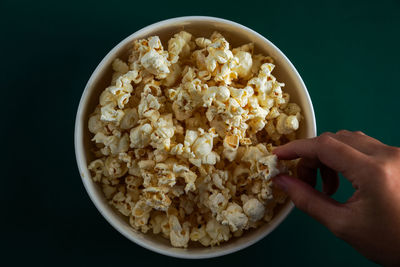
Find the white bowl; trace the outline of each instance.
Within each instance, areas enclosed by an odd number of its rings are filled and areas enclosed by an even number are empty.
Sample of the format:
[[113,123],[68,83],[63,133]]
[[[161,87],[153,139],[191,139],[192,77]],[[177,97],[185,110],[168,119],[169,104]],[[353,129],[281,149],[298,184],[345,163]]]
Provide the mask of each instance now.
[[307,138],[316,136],[316,123],[312,103],[305,85],[297,71],[290,61],[278,48],[265,38],[253,30],[234,22],[218,18],[201,16],[191,16],[170,19],[159,22],[146,27],[134,33],[122,41],[109,52],[96,68],[89,80],[82,95],[77,112],[75,126],[75,150],[78,167],[85,187],[91,199],[104,218],[118,231],[128,239],[143,247],[158,253],[174,257],[195,259],[216,257],[232,253],[245,248],[264,238],[284,220],[294,207],[292,201],[287,201],[281,208],[270,223],[266,223],[262,226],[247,232],[240,238],[234,238],[216,247],[208,247],[196,246],[185,249],[172,247],[168,240],[158,235],[144,234],[131,228],[126,218],[116,212],[107,202],[99,186],[92,181],[87,165],[94,158],[90,150],[92,146],[87,125],[89,115],[98,103],[100,93],[109,85],[111,78],[111,63],[117,57],[126,58],[129,47],[133,40],[155,35],[159,35],[164,44],[174,33],[185,30],[197,36],[208,36],[214,31],[219,31],[227,38],[228,42],[235,46],[251,42],[255,43],[255,51],[261,53],[272,56],[275,61],[276,67],[274,73],[278,81],[286,83],[284,90],[291,94],[291,101],[298,103],[301,107],[305,119],[302,123],[299,132],[300,138]]

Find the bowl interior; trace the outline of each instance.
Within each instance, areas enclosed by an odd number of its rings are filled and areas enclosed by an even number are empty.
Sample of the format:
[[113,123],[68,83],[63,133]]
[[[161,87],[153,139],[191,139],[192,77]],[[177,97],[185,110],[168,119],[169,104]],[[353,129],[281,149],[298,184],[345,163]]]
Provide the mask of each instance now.
[[131,35],[115,47],[102,61],[92,75],[83,94],[79,107],[76,122],[75,142],[78,165],[85,187],[94,203],[105,218],[120,232],[125,236],[140,245],[157,252],[168,255],[185,258],[205,258],[224,255],[248,246],[254,243],[269,233],[285,218],[294,205],[289,200],[283,205],[270,223],[266,223],[262,226],[247,232],[240,238],[233,238],[217,247],[209,248],[195,245],[185,249],[171,247],[169,241],[158,235],[144,234],[131,228],[126,218],[118,213],[107,203],[99,186],[91,180],[90,173],[87,168],[87,164],[94,158],[91,152],[92,145],[91,136],[87,128],[88,118],[98,103],[100,93],[110,84],[112,73],[111,63],[117,57],[126,59],[132,40],[158,35],[166,48],[167,42],[172,35],[182,30],[187,31],[197,37],[208,37],[215,31],[222,33],[229,43],[234,47],[251,42],[255,43],[255,52],[274,57],[276,67],[272,73],[279,81],[285,83],[284,90],[291,95],[291,101],[300,104],[305,119],[301,124],[299,131],[299,138],[306,138],[315,136],[316,132],[314,113],[307,91],[300,77],[292,65],[282,53],[271,43],[256,33],[238,24],[216,18],[200,17],[187,17],[163,21],[149,26]]

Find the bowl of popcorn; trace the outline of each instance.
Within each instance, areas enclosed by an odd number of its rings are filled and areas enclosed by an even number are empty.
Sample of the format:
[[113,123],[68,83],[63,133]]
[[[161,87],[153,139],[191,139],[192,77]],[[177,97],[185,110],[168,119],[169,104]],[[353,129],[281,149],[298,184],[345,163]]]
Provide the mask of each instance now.
[[271,178],[280,173],[296,174],[296,161],[280,161],[272,152],[274,148],[295,139],[314,137],[317,132],[312,104],[305,85],[295,68],[282,52],[263,36],[239,24],[219,18],[195,16],[170,19],[146,27],[130,35],[110,51],[94,71],[88,82],[81,98],[76,118],[75,133],[76,156],[83,183],[92,201],[106,220],[123,235],[140,246],[165,255],[183,258],[207,258],[221,256],[248,247],[266,236],[282,222],[293,208],[293,204],[279,188],[274,185]]

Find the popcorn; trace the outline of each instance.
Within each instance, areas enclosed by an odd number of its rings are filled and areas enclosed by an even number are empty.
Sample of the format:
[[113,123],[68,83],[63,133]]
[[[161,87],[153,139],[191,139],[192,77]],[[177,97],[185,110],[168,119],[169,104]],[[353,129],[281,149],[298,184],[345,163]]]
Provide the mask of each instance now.
[[259,198],[265,200],[269,200],[273,198],[272,190],[271,186],[271,182],[269,181],[263,181],[262,184],[261,192],[258,194]]
[[273,121],[268,121],[265,128],[264,128],[270,138],[274,141],[278,141],[281,137],[282,136],[277,130],[275,126]]
[[174,135],[174,128],[172,118],[172,114],[168,114],[160,117],[155,124],[154,127],[156,130],[152,132],[151,137],[150,135],[151,140],[150,145],[155,148],[158,149],[162,150],[169,151],[171,146],[171,139]]
[[168,190],[167,188],[161,187],[150,187],[150,186],[143,189],[143,197],[146,201],[146,205],[156,210],[167,211],[172,202],[171,201],[171,200],[166,194]]
[[209,245],[219,245],[221,242],[229,240],[231,236],[229,227],[227,225],[223,225],[219,223],[213,218],[207,222],[206,229],[207,234],[210,239],[209,243],[211,244]]
[[296,116],[292,115],[288,116],[285,114],[280,114],[277,119],[276,125],[276,129],[278,133],[283,134],[289,134],[298,129],[299,127],[299,122]]
[[205,48],[209,46],[211,44],[211,40],[210,40],[206,38],[200,37],[201,38],[196,38],[195,41],[196,45],[201,48]]
[[120,124],[120,128],[124,130],[127,130],[132,128],[137,125],[138,119],[139,119],[137,110],[134,108],[128,108],[124,110],[124,115],[121,120]]
[[147,232],[149,228],[148,228],[147,224],[150,217],[150,212],[152,208],[148,206],[144,199],[140,199],[142,200],[137,201],[133,208],[131,212],[129,223],[133,228],[142,230],[143,232]]
[[166,77],[166,78],[162,80],[163,84],[164,85],[168,87],[169,87],[175,84],[179,78],[181,74],[182,70],[182,68],[179,63],[174,63],[170,68],[170,72]]
[[124,115],[124,112],[121,110],[116,110],[114,109],[114,105],[110,104],[101,107],[101,120],[107,122],[115,122],[117,125]]
[[213,135],[205,134],[196,139],[192,146],[192,149],[196,156],[201,157],[203,157],[211,153],[213,145]]
[[[220,37],[213,39],[211,44],[207,46],[207,51],[209,52],[209,56],[207,57],[206,61],[214,61],[217,63],[222,64],[226,63],[230,60],[229,59],[233,58],[233,54],[229,49],[229,44],[223,37]],[[215,69],[210,69],[208,70],[212,71]]]
[[280,114],[279,109],[276,107],[272,107],[269,112],[267,116],[265,117],[270,120],[273,119],[277,118]]
[[239,78],[248,78],[251,74],[252,61],[252,57],[250,53],[245,51],[236,51],[238,52],[234,53],[234,56],[238,58],[238,62],[237,66],[234,67],[234,69],[238,75]]
[[228,203],[228,200],[226,199],[222,193],[219,193],[215,192],[209,196],[208,206],[210,210],[214,215],[218,214],[223,211]]
[[115,193],[117,189],[114,187],[107,184],[102,184],[102,190],[104,194],[109,201],[110,197],[111,199],[114,193]]
[[101,151],[108,151],[102,154],[106,155],[113,154],[113,155],[125,152],[128,150],[129,146],[129,138],[128,134],[124,134],[122,137],[118,137],[114,135],[110,136],[105,136],[102,132],[98,132],[92,139],[92,141],[103,144],[106,148]]
[[257,199],[253,198],[245,202],[245,203],[243,206],[243,210],[244,212],[248,217],[250,221],[254,222],[258,221],[264,217],[265,208],[263,204],[259,201]]
[[115,72],[122,74],[124,74],[129,71],[129,67],[126,63],[121,60],[117,58],[117,59],[114,60],[112,64],[112,67]]
[[204,225],[200,225],[200,227],[193,227],[190,234],[190,240],[194,241],[198,241],[206,237],[207,234],[205,230],[205,226]]
[[183,178],[186,184],[185,189],[184,189],[186,193],[190,191],[194,191],[196,188],[195,183],[197,176],[195,173],[188,169],[190,168],[187,167],[182,165],[174,164],[173,167],[173,172],[176,173],[177,177],[179,177]]
[[118,192],[117,195],[116,193],[110,202],[111,206],[112,205],[120,212],[124,215],[127,216],[131,213],[131,205],[126,200],[126,198],[122,192]]
[[145,233],[149,230],[170,240],[172,246],[187,248],[190,241],[198,242],[204,246],[215,246],[232,238],[238,238],[247,231],[273,219],[275,207],[286,202],[286,194],[274,186],[271,178],[283,172],[291,172],[296,166],[296,162],[280,162],[272,152],[273,147],[295,139],[302,120],[301,109],[297,104],[290,102],[290,95],[283,91],[284,84],[277,81],[272,73],[275,67],[272,57],[254,54],[254,43],[246,44],[233,49],[221,33],[215,32],[210,36],[195,38],[189,33],[182,31],[177,33],[170,39],[166,51],[158,36],[134,41],[127,62],[116,58],[112,64],[113,73],[111,84],[100,95],[99,104],[88,119],[88,129],[93,135],[95,158],[88,166],[94,181],[99,183],[107,201],[120,213],[129,218],[129,224],[135,229]]
[[242,207],[235,203],[229,203],[229,204],[226,210],[222,211],[222,218],[223,216],[222,224],[227,225],[229,225],[230,228],[232,232],[233,232],[244,229],[248,222],[248,218],[247,217],[243,212],[243,211]]
[[189,225],[186,221],[181,227],[181,225],[177,217],[173,215],[172,214],[169,218],[170,232],[170,236],[171,244],[175,247],[187,247],[189,239],[190,232],[189,227]]
[[262,178],[265,180],[269,180],[270,178],[275,176],[280,173],[280,171],[277,166],[278,162],[277,156],[275,155],[269,155],[259,159],[258,165],[257,169],[261,172]]
[[100,114],[93,114],[89,119],[88,124],[88,128],[91,133],[96,134],[101,131],[102,131],[104,126],[102,121],[100,119]]
[[88,168],[93,174],[94,172],[94,176],[92,176],[92,178],[95,182],[99,182],[101,180],[103,172],[104,166],[104,162],[102,159],[98,159],[93,161],[89,164]]
[[182,31],[174,35],[174,37],[169,40],[168,45],[168,49],[169,55],[171,59],[170,60],[171,63],[175,63],[179,60],[179,56],[183,57],[187,56],[190,52],[191,48],[189,43],[191,39],[192,35],[189,33]]
[[175,185],[176,181],[176,176],[171,167],[170,164],[161,163],[157,163],[154,168],[156,173],[157,173],[158,179],[158,185],[163,186],[167,185],[171,187]]
[[169,68],[170,63],[165,56],[157,52],[153,49],[151,49],[145,54],[141,57],[140,62],[143,67],[150,73],[156,75],[157,78],[161,79],[166,77],[169,72],[170,72],[168,66]]
[[212,173],[211,177],[214,184],[217,188],[222,190],[224,189],[224,185],[227,181],[229,177],[229,173],[227,171],[217,170],[213,173]]
[[153,127],[148,123],[141,125],[131,129],[130,134],[130,140],[131,142],[130,147],[133,148],[143,148],[150,144],[151,139],[151,135],[153,131]]
[[127,173],[128,169],[125,162],[120,161],[116,156],[111,156],[107,157],[104,163],[104,169],[103,173],[105,177],[112,178],[119,178],[123,176]]
[[160,115],[158,110],[160,109],[161,105],[161,99],[157,95],[161,94],[161,90],[157,84],[156,83],[152,83],[150,84],[146,84],[142,93],[140,102],[138,106],[138,114],[140,119],[148,118],[152,121],[155,121]]
[[288,103],[288,104],[285,109],[286,110],[284,110],[287,115],[295,115],[300,114],[301,110],[299,106],[295,103]]
[[239,147],[239,141],[240,139],[238,135],[226,135],[224,139],[223,144],[224,149],[223,154],[229,161],[233,161],[235,159],[238,147]]
[[141,186],[143,182],[143,180],[141,177],[137,177],[130,175],[125,178],[126,187],[127,191],[126,195],[127,194],[133,202],[137,202],[140,198],[141,191],[139,188],[140,184]]

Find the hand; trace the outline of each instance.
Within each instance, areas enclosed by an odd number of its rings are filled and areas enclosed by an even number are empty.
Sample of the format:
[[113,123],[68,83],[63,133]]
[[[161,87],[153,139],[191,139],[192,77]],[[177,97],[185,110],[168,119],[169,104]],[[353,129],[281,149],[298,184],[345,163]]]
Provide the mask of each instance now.
[[[292,159],[301,158],[298,167],[298,179],[287,175],[279,175],[273,179],[274,183],[285,191],[297,207],[310,215],[324,225],[338,237],[347,242],[367,258],[384,265],[400,265],[400,148],[388,146],[360,132],[351,132],[344,130],[335,134],[331,133],[325,133],[315,138],[294,141],[275,149],[274,153],[281,159]],[[337,190],[339,183],[338,175],[340,171],[352,184],[355,190],[354,194],[344,203],[340,203],[329,197]],[[323,193],[314,189],[318,167],[320,169],[323,185]]]

